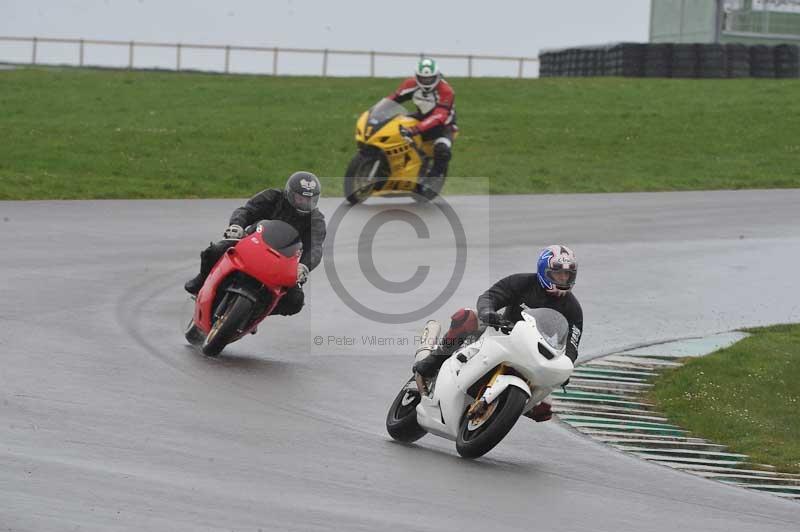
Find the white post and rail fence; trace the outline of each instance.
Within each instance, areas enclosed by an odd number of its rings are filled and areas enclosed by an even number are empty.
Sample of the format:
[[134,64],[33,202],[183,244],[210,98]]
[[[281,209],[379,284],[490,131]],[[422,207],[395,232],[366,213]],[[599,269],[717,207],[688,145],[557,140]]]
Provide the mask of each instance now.
[[[0,36],[0,63],[23,65],[111,67],[133,69],[195,70],[213,72],[281,75],[281,61],[289,61],[298,54],[318,57],[318,63],[305,66],[307,71],[298,74],[324,77],[337,75],[377,77],[405,75],[409,69],[406,65],[402,72],[387,74],[376,74],[376,59],[401,58],[414,59],[429,55],[440,61],[448,61],[448,73],[456,66],[464,77],[501,77],[532,78],[538,75],[538,57],[482,55],[443,53],[418,53],[354,50],[268,47],[133,41],[33,37],[16,37]],[[331,59],[340,56],[359,57],[369,62],[359,67],[348,67],[348,73],[334,72],[331,67]],[[207,51],[218,52],[216,59],[206,60],[202,66],[186,67],[185,56],[188,51]],[[115,47],[117,51],[113,62],[87,61],[87,49]],[[157,66],[137,64],[137,52],[146,49],[162,49]],[[245,71],[232,68],[232,54],[248,54],[249,66]],[[58,45],[61,59],[55,61],[42,57],[42,45]],[[74,54],[69,58],[64,58],[64,47],[74,49]],[[27,57],[18,47],[29,45]],[[119,55],[120,49],[127,54],[127,61]],[[17,46],[12,52],[3,48],[10,45]],[[169,56],[173,57],[172,62],[164,59]]]

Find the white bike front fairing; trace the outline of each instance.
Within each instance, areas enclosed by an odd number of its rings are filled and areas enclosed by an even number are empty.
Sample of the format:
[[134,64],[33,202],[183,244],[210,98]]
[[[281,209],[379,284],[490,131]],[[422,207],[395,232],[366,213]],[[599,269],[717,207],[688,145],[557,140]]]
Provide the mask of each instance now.
[[[566,355],[564,346],[543,335],[536,326],[535,311],[523,313],[523,320],[517,323],[508,335],[499,334],[488,328],[479,340],[456,351],[442,366],[437,377],[432,396],[423,395],[416,409],[418,424],[430,433],[452,440],[456,440],[467,409],[476,399],[482,399],[489,406],[510,386],[520,388],[529,398],[524,411],[539,403],[553,390],[569,378],[573,370],[573,363]],[[469,395],[470,388],[501,365],[512,370],[514,374],[497,374],[483,391],[480,398],[475,398]]]

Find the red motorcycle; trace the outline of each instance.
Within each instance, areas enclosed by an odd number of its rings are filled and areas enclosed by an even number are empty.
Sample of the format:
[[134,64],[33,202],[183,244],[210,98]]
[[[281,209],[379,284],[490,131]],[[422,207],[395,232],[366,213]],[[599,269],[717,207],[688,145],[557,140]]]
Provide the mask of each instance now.
[[298,281],[298,265],[302,252],[302,244],[299,233],[288,223],[276,220],[263,220],[249,227],[244,238],[227,250],[213,268],[196,298],[193,317],[185,332],[185,338],[191,345],[202,346],[202,352],[209,356],[216,356],[229,344],[256,330],[258,324],[273,311],[288,289],[296,285]]

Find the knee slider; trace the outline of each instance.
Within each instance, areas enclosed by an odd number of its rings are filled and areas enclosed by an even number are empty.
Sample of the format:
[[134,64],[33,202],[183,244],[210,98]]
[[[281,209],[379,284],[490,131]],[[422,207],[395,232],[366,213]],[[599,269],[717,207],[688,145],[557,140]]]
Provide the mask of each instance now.
[[478,329],[479,324],[478,317],[474,309],[466,308],[462,308],[455,312],[451,317],[451,324],[447,336],[453,338],[463,334],[467,334],[473,332]]

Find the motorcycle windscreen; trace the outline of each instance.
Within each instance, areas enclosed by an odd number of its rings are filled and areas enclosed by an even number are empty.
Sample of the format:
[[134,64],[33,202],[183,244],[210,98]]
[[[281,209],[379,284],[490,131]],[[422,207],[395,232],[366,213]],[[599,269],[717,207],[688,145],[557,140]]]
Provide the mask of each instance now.
[[536,309],[526,309],[522,312],[531,318],[535,321],[536,327],[547,343],[556,351],[563,349],[566,345],[569,329],[568,323],[565,317],[559,312],[555,310],[547,308],[538,308]]
[[368,123],[374,127],[378,124],[381,124],[396,116],[407,114],[406,108],[402,105],[392,100],[384,98],[369,110],[370,112],[368,118]]
[[286,257],[291,257],[295,255],[297,251],[302,249],[302,244],[299,233],[294,227],[287,223],[279,220],[262,220],[256,224],[256,232],[261,233],[264,243],[280,253]]

